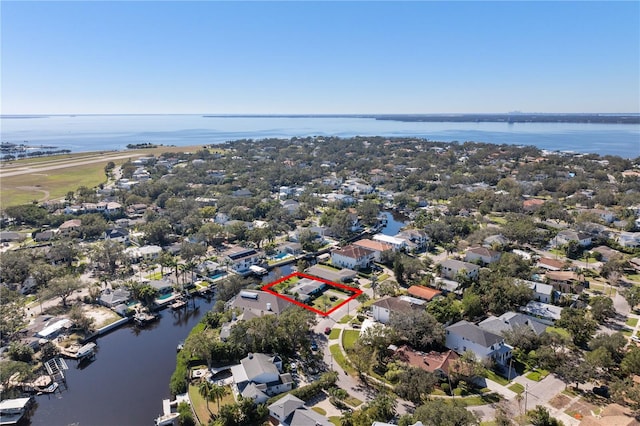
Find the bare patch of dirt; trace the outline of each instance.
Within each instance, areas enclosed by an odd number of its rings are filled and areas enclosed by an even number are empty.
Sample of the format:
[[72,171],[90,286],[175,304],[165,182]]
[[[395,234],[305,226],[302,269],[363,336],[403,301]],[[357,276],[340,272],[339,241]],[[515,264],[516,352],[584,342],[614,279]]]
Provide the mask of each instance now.
[[561,409],[567,405],[572,400],[567,395],[561,394],[559,394],[554,397],[548,402],[552,407],[557,409]]

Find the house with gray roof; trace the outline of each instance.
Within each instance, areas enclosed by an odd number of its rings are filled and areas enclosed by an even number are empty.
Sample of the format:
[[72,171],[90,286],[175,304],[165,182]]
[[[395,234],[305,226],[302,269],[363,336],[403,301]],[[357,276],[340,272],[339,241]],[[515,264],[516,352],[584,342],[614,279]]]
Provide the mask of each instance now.
[[320,293],[327,287],[327,284],[321,281],[311,279],[307,278],[302,278],[297,282],[295,286],[287,291],[291,294],[297,294],[297,299],[303,302],[307,302],[311,297]]
[[400,315],[411,311],[416,308],[423,308],[424,301],[420,300],[421,304],[415,304],[408,300],[405,300],[398,297],[391,297],[387,296],[377,301],[372,304],[372,312],[374,320],[385,324],[389,322],[392,315]]
[[229,303],[230,309],[239,309],[243,314],[243,319],[249,319],[253,317],[272,314],[277,315],[293,305],[292,303],[271,293],[259,290],[243,290]]
[[447,259],[440,263],[441,269],[441,275],[445,278],[451,279],[455,279],[459,273],[470,279],[474,279],[478,277],[480,267],[472,263],[457,260],[453,259]]
[[546,331],[547,325],[540,322],[531,317],[521,313],[511,312],[507,312],[499,317],[491,316],[479,323],[478,326],[483,329],[498,335],[502,335],[506,331],[517,331],[529,329],[537,335],[540,335]]
[[522,312],[537,319],[538,321],[548,325],[552,325],[561,318],[562,307],[552,305],[540,302],[530,301],[525,307],[519,308]]
[[293,385],[293,379],[289,373],[282,374],[282,359],[278,356],[271,356],[260,353],[250,353],[248,356],[242,359],[239,364],[231,367],[231,372],[233,377],[234,389],[236,393],[245,397],[250,397],[257,403],[265,402],[269,397],[275,395],[291,390]]
[[483,361],[492,360],[501,365],[506,365],[511,357],[513,348],[504,342],[504,338],[499,335],[483,329],[477,325],[464,320],[462,320],[446,328],[446,333],[445,346],[459,354],[469,351],[473,353],[479,361]]
[[280,426],[331,426],[332,424],[328,419],[312,410],[308,410],[303,401],[296,397],[289,394],[275,402],[268,407],[270,416],[273,424],[277,424]]
[[533,290],[534,294],[534,300],[545,303],[550,303],[554,302],[556,295],[555,291],[552,285],[547,284],[538,282],[518,279],[516,279],[514,283],[523,285],[522,284],[526,285]]
[[131,297],[131,293],[127,290],[123,288],[119,288],[114,290],[106,289],[101,294],[99,299],[99,303],[104,306],[111,308],[114,308],[119,305],[127,303]]

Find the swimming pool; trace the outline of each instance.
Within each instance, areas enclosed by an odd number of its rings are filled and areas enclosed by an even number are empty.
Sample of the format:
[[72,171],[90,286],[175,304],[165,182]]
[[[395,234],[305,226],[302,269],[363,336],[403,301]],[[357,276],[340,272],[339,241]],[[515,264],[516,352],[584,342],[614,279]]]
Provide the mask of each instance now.
[[273,259],[278,260],[284,259],[285,258],[291,256],[289,253],[281,253],[273,257]]
[[225,272],[208,277],[213,280],[220,278],[221,278],[227,275],[227,273]]

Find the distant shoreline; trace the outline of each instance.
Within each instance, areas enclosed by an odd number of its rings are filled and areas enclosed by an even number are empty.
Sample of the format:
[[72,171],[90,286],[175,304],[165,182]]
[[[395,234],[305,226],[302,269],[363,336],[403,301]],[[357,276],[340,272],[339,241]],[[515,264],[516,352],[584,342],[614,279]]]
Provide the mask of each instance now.
[[640,124],[640,114],[636,113],[510,113],[502,114],[498,113],[492,114],[448,114],[443,114],[50,114],[0,115],[0,119],[26,119],[56,117],[109,116],[168,116],[172,115],[195,116],[200,116],[204,118],[345,118],[360,118],[404,122],[450,122],[463,123],[485,122],[508,123],[582,123],[605,124]]

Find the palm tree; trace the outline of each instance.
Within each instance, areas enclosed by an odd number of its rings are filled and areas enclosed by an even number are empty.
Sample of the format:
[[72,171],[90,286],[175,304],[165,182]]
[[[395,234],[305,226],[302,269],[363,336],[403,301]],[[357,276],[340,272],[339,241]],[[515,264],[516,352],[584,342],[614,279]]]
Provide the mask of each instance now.
[[215,384],[211,387],[210,393],[210,397],[217,402],[217,411],[219,414],[220,410],[220,402],[225,396],[229,394],[229,390],[227,387]]
[[205,399],[207,408],[211,416],[212,415],[213,415],[212,411],[210,410],[209,403],[212,399],[212,390],[214,386],[214,385],[207,380],[205,379],[206,380],[202,380],[199,386],[198,390],[200,395]]

